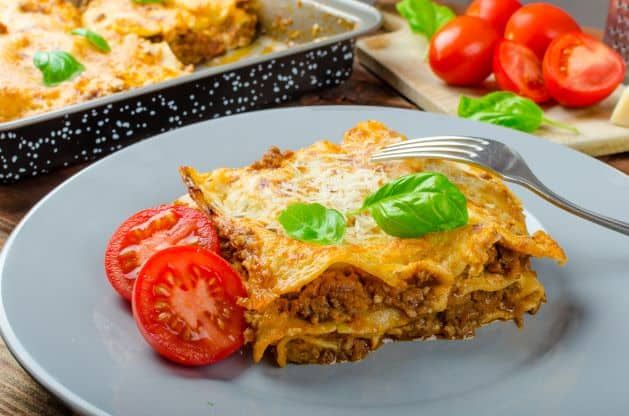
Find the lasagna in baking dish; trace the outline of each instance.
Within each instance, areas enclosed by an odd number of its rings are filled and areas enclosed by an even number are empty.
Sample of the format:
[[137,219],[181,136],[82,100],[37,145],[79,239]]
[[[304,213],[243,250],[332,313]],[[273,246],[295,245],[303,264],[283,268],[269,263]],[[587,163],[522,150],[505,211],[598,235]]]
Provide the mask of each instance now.
[[[543,231],[528,234],[521,204],[498,177],[472,166],[439,160],[413,160],[372,163],[368,158],[375,150],[405,139],[379,122],[368,121],[348,130],[341,145],[323,141],[294,152],[272,149],[259,161],[245,168],[215,170],[204,174],[186,166],[180,170],[194,202],[208,214],[217,228],[222,242],[222,253],[244,280],[248,296],[240,301],[246,309],[246,341],[252,344],[254,361],[260,361],[266,353],[272,354],[280,366],[292,363],[329,363],[359,360],[386,341],[436,338],[461,339],[473,336],[477,328],[496,320],[512,321],[521,326],[525,313],[534,314],[545,300],[544,289],[531,267],[531,257],[548,257],[562,263],[567,259],[558,244]],[[361,205],[365,198],[393,180],[416,172],[434,172],[444,175],[465,195],[469,217],[466,225],[451,230],[429,233],[417,238],[401,238],[385,233],[367,212],[348,215],[344,238],[335,244],[323,245],[296,239],[287,234],[277,217],[292,203],[317,203],[346,214]]]
[[[256,33],[257,16],[247,0],[176,0],[160,2],[138,2],[131,0],[92,0],[80,8],[65,0],[0,0],[0,123],[44,112],[122,91],[159,82],[192,72],[192,64],[204,63],[225,52],[251,43]],[[55,62],[43,69],[35,64],[37,53],[47,53]],[[74,29],[89,30],[89,35],[71,34]],[[55,83],[43,82],[47,74],[55,79]],[[100,43],[94,41],[94,35],[100,37]]]

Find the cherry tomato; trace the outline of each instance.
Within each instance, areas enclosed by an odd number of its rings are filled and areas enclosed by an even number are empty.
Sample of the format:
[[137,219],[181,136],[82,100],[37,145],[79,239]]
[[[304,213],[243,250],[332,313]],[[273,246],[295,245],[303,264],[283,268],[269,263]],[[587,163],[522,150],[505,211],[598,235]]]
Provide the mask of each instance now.
[[506,39],[511,40],[529,47],[541,60],[550,42],[558,36],[564,33],[574,31],[580,31],[580,27],[572,17],[560,8],[550,4],[544,3],[532,3],[522,7],[515,12],[508,21],[505,29],[504,36]]
[[124,298],[130,300],[132,296],[133,285],[139,271],[149,257],[158,251],[165,248],[178,245],[197,245],[218,252],[220,248],[215,229],[207,217],[201,211],[181,205],[164,205],[159,207],[140,211],[128,219],[115,231],[108,244],[105,255],[105,268],[106,274],[113,288]]
[[551,97],[545,87],[542,72],[542,63],[538,57],[527,47],[508,40],[502,40],[496,47],[494,52],[493,67],[495,77],[498,84],[502,90],[511,91],[528,98],[538,103],[548,101]]
[[434,73],[447,83],[452,85],[467,86],[480,84],[492,72],[492,59],[493,49],[499,38],[498,32],[486,21],[477,17],[467,16],[460,16],[450,21],[439,31],[433,37],[430,43],[429,58],[430,65]]
[[626,68],[621,56],[603,43],[588,35],[581,32],[571,32],[563,35],[554,40],[549,47],[543,61],[543,76],[549,93],[562,105],[570,107],[580,107],[595,104],[610,95],[623,80]]
[[132,303],[134,317],[141,333],[149,344],[162,356],[177,363],[191,366],[211,364],[228,356],[243,346],[245,328],[244,309],[237,304],[238,298],[246,297],[246,292],[238,275],[225,260],[213,252],[199,247],[187,246],[179,246],[162,250],[150,258],[139,273],[134,289]]
[[513,13],[521,7],[520,1],[514,0],[474,0],[469,6],[466,11],[465,14],[469,16],[476,16],[488,21],[500,34],[503,34],[507,22]]

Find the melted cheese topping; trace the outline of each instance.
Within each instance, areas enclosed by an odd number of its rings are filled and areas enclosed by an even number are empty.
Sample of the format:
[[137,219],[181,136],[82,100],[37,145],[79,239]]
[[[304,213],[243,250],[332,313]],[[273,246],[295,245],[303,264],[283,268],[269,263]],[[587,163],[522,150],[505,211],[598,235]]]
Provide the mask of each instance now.
[[[196,203],[210,214],[223,236],[236,246],[248,275],[246,284],[250,295],[245,304],[250,309],[261,310],[279,296],[298,290],[334,265],[348,264],[379,278],[391,286],[402,287],[405,281],[424,270],[439,279],[447,294],[457,277],[467,270],[471,276],[480,275],[488,258],[488,251],[497,243],[526,255],[545,256],[564,261],[565,255],[559,246],[546,234],[539,232],[531,237],[527,232],[520,202],[497,177],[471,166],[435,160],[371,163],[368,158],[374,151],[386,145],[404,140],[402,136],[388,129],[379,122],[362,122],[346,134],[342,145],[321,141],[282,158],[276,166],[261,168],[257,166],[239,169],[220,169],[207,173],[200,173],[191,168],[182,168],[182,173]],[[290,202],[318,202],[342,212],[360,207],[364,198],[385,183],[402,175],[419,171],[434,171],[443,173],[462,190],[468,199],[469,225],[448,232],[434,233],[415,239],[400,239],[385,234],[366,213],[349,224],[343,241],[337,245],[323,246],[299,241],[286,236],[276,217]],[[444,308],[447,297],[440,302]]]
[[35,29],[66,32],[76,27],[80,26],[80,15],[79,11],[70,1],[64,0],[0,0],[0,29],[0,35],[23,32]]

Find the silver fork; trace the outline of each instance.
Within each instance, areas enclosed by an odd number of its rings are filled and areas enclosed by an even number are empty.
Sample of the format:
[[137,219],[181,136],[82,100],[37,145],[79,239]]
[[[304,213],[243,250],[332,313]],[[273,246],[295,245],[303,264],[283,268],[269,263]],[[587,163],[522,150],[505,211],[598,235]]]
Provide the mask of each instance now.
[[501,176],[504,180],[524,186],[553,204],[573,214],[600,225],[629,236],[629,223],[608,217],[583,208],[560,196],[544,185],[533,173],[520,154],[503,143],[488,139],[463,136],[435,136],[410,140],[385,147],[380,151],[372,155],[371,160],[375,162],[380,161],[415,158],[431,158],[444,159],[472,164],[494,172]]

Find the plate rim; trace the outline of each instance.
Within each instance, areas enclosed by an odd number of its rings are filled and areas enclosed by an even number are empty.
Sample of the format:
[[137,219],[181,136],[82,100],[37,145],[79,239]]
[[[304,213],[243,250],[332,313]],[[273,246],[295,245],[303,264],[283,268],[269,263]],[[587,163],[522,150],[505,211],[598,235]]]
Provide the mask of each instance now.
[[[70,408],[83,414],[102,416],[110,416],[110,414],[78,395],[58,381],[54,376],[44,369],[30,354],[16,335],[8,319],[3,301],[2,284],[4,278],[6,261],[14,241],[24,226],[39,209],[67,185],[94,169],[98,169],[101,165],[131,149],[141,146],[147,146],[154,140],[158,140],[163,136],[178,134],[187,129],[199,128],[201,125],[239,117],[255,117],[260,113],[301,111],[314,110],[335,111],[339,110],[352,111],[367,111],[380,110],[411,113],[415,112],[423,116],[452,119],[474,124],[486,124],[449,115],[429,112],[414,108],[405,108],[386,106],[358,105],[315,105],[313,106],[299,106],[264,109],[243,113],[234,114],[216,119],[208,120],[156,135],[120,150],[92,163],[74,174],[62,182],[50,191],[31,208],[18,223],[8,237],[0,251],[0,336],[13,357],[27,373],[31,377],[48,391]],[[544,143],[573,153],[579,156],[583,163],[593,163],[605,167],[610,174],[621,175],[629,180],[629,175],[594,157],[585,154],[577,150],[528,133],[517,131],[514,132],[525,137],[529,140],[534,139]],[[514,130],[499,126],[493,126],[500,129],[505,129],[513,134]]]

